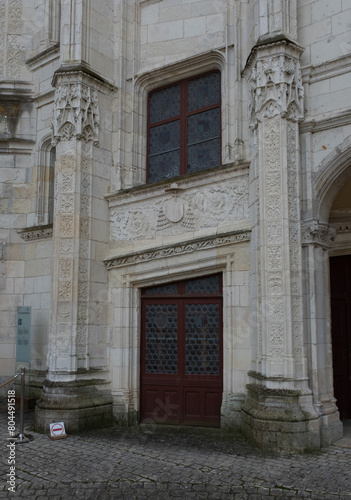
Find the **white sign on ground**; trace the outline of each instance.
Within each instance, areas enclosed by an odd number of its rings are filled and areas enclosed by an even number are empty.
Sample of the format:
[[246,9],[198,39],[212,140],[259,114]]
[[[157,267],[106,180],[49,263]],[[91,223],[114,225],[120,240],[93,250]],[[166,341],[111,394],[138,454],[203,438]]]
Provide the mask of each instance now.
[[65,429],[64,422],[57,422],[59,423],[54,423],[50,424],[50,438],[53,440],[66,438],[67,436]]

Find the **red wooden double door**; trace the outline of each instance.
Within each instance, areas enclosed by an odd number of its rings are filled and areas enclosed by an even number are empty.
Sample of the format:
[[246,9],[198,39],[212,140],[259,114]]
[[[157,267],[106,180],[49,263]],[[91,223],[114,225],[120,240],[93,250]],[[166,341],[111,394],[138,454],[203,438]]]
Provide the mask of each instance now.
[[332,331],[333,366],[334,384],[334,394],[337,401],[337,405],[342,419],[351,419],[351,255],[330,257],[331,308]]
[[188,425],[219,426],[223,386],[222,369],[222,279],[220,274],[143,289],[142,294],[141,380],[141,422]]

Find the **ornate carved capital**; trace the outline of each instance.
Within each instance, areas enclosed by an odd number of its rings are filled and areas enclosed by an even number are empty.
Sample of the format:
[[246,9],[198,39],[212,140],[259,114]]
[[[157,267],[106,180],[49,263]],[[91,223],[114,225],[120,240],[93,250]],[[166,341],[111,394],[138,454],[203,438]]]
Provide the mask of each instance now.
[[62,140],[70,140],[74,137],[78,139],[82,139],[88,142],[92,141],[96,144],[98,143],[99,125],[100,121],[99,114],[98,91],[95,89],[81,82],[70,82],[68,83],[61,83],[56,87],[54,106],[53,137],[55,141]]
[[336,236],[336,228],[325,223],[321,223],[315,219],[304,221],[302,223],[302,245],[304,246],[311,245],[320,246],[326,249],[330,247],[331,242],[335,240]]
[[[277,43],[269,46],[257,49],[257,57],[252,59],[250,62],[251,71],[249,77],[249,82],[251,95],[250,110],[250,127],[255,128],[258,122],[266,118],[271,118],[278,115],[295,122],[303,120],[303,100],[304,94],[299,57],[299,53],[296,49],[289,51],[285,42],[283,45]],[[279,50],[279,45],[283,46],[280,53]]]

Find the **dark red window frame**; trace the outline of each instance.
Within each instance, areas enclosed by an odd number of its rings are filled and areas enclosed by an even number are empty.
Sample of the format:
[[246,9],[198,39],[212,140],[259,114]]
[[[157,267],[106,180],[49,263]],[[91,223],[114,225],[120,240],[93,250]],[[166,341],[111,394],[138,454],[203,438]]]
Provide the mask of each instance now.
[[[192,144],[188,143],[189,139],[188,134],[188,122],[190,117],[214,110],[218,110],[214,121],[218,123],[218,136],[213,137],[213,140],[218,139],[218,146],[213,151],[214,155],[219,159],[213,164],[207,164],[202,168],[196,168],[196,171],[201,171],[221,165],[222,161],[221,154],[221,75],[219,71],[213,71],[199,75],[179,81],[167,86],[160,87],[150,92],[148,96],[147,147],[147,182],[156,182],[188,173],[188,165],[188,151],[191,146],[208,143],[211,139],[200,141]],[[152,133],[152,129],[161,126],[173,124],[179,120],[180,135],[179,146],[179,172],[165,176],[161,175],[158,178],[153,175],[154,179],[150,174],[150,159],[160,154],[152,154],[150,146],[150,137]],[[215,102],[195,109],[188,110],[188,91],[189,83],[210,75],[218,75],[218,96]],[[179,86],[180,98],[179,114],[157,121],[151,121],[150,114],[150,100],[157,92]]]

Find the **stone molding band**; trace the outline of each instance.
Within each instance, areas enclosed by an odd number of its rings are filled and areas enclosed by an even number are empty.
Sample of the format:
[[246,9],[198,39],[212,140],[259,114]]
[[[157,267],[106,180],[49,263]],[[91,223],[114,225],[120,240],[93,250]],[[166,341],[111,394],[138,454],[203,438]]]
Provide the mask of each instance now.
[[184,242],[178,245],[171,245],[163,247],[135,253],[113,258],[105,259],[105,264],[108,270],[131,264],[135,264],[152,260],[195,252],[195,251],[218,247],[234,243],[238,243],[251,240],[250,239],[251,230],[242,230],[215,236],[212,238],[202,238],[188,242]]
[[17,232],[23,240],[27,241],[31,241],[44,239],[47,238],[51,238],[53,234],[53,229],[52,225],[48,226],[32,228],[28,228],[23,230],[18,230]]

